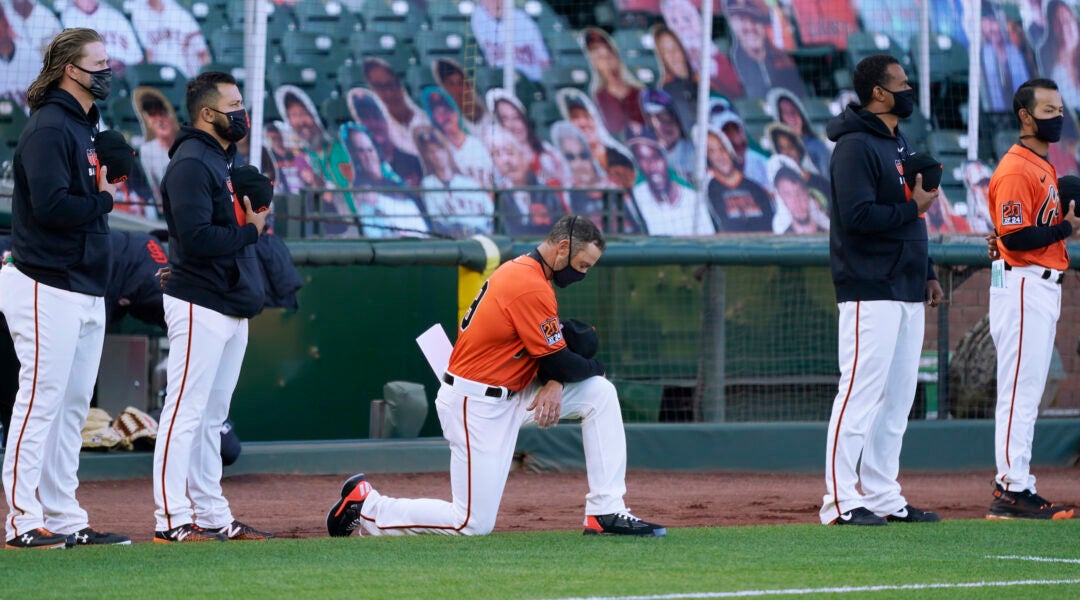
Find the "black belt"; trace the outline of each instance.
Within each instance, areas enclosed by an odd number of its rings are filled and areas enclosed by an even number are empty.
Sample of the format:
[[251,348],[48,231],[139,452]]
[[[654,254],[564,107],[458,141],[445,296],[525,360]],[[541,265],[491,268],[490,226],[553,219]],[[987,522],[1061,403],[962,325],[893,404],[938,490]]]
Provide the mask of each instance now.
[[[502,398],[503,396],[504,388],[493,386],[487,386],[487,387],[484,393],[486,397],[497,398]],[[444,373],[442,380],[449,385],[453,386],[455,381],[455,377],[448,373]],[[512,391],[506,389],[506,397],[508,398],[513,395]]]
[[[1053,272],[1049,269],[1044,269],[1040,277],[1047,280],[1051,279]],[[1060,284],[1063,282],[1064,274],[1064,270],[1058,274],[1058,275],[1055,281],[1056,284]],[[1011,270],[1013,269],[1012,265],[1005,263],[1005,270]]]

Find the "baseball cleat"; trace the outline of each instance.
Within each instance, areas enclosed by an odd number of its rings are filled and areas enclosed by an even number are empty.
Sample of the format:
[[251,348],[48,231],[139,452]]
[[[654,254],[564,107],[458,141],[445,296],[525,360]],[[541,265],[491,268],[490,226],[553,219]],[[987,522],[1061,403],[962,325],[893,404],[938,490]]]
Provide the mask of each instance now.
[[275,534],[268,532],[259,530],[249,526],[237,520],[233,520],[231,524],[213,531],[224,536],[231,541],[265,541],[273,538]]
[[940,516],[936,513],[919,509],[909,504],[899,510],[885,516],[885,519],[890,522],[923,523],[940,522]]
[[623,535],[661,537],[666,535],[666,527],[646,522],[632,515],[628,510],[604,515],[590,515],[585,518],[583,535]]
[[60,534],[55,534],[43,528],[38,528],[17,536],[6,542],[5,549],[62,549],[67,547],[67,536]]
[[360,513],[364,502],[372,489],[364,474],[360,473],[349,478],[344,484],[341,491],[341,498],[330,509],[326,518],[326,524],[328,532],[331,537],[348,537],[360,525],[361,517]]
[[857,507],[842,514],[836,519],[831,522],[830,525],[846,525],[869,526],[883,526],[887,524],[887,520],[875,514],[869,510],[863,507]]
[[214,531],[208,530],[198,526],[193,523],[189,523],[164,531],[156,531],[154,537],[153,542],[158,543],[173,543],[206,542],[227,541],[228,537]]
[[67,546],[72,547],[86,545],[130,545],[131,541],[129,537],[118,534],[97,531],[89,527],[87,527],[72,534],[67,537]]
[[1058,506],[1035,493],[1027,490],[1016,492],[1006,491],[1003,486],[995,482],[994,493],[994,499],[986,516],[990,520],[1027,519],[1056,520],[1072,519],[1074,515],[1074,509]]

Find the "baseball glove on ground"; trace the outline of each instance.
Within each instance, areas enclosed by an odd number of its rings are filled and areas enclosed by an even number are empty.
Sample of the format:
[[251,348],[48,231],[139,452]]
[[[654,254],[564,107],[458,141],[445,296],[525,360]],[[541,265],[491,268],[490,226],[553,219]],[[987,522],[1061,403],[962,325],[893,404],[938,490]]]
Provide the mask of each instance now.
[[82,449],[86,450],[105,451],[119,447],[121,449],[130,449],[130,445],[124,445],[122,436],[112,427],[112,419],[104,410],[97,408],[91,408],[88,414],[87,420],[82,430]]
[[128,406],[113,422],[113,427],[122,437],[127,446],[141,450],[152,450],[155,444],[158,428],[157,422],[147,414],[133,407]]

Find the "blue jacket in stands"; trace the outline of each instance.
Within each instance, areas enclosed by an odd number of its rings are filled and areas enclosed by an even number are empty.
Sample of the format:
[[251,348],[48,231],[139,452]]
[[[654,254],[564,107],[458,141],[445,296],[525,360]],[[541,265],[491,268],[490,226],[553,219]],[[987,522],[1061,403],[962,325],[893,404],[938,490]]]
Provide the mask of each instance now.
[[262,274],[255,253],[259,232],[254,224],[239,225],[228,173],[236,153],[235,145],[224,148],[209,134],[192,127],[183,127],[169,152],[170,162],[162,181],[162,200],[169,232],[171,272],[164,294],[231,316],[250,319],[262,310],[265,297]]
[[895,136],[876,115],[853,104],[828,123],[827,132],[828,138],[836,143],[830,163],[833,202],[830,206],[830,262],[838,302],[884,300],[923,302],[926,297],[926,282],[936,276],[928,251],[928,237],[924,219],[920,218],[916,203],[909,199],[903,175],[903,161],[912,152],[904,136],[897,130]]
[[93,140],[99,116],[98,109],[92,106],[88,115],[74,97],[59,88],[46,93],[44,103],[34,111],[20,136],[14,157],[14,190],[12,204],[12,258],[20,271],[36,281],[52,287],[100,297],[104,296],[109,277],[110,261],[109,229],[107,215],[113,209],[113,198],[109,193],[97,191],[96,162]]

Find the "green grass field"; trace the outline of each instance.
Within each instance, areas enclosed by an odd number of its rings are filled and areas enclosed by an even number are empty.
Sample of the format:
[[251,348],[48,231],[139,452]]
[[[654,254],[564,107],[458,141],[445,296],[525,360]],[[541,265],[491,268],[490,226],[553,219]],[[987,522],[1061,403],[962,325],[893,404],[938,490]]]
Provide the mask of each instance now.
[[0,598],[280,598],[547,598],[594,597],[693,598],[789,595],[891,598],[1080,598],[1080,522],[997,522],[956,520],[934,525],[891,525],[880,528],[841,528],[812,525],[674,529],[661,539],[626,539],[585,537],[576,532],[498,534],[482,538],[423,537],[277,540],[266,543],[234,543],[167,546],[153,544],[58,551],[0,551]]

